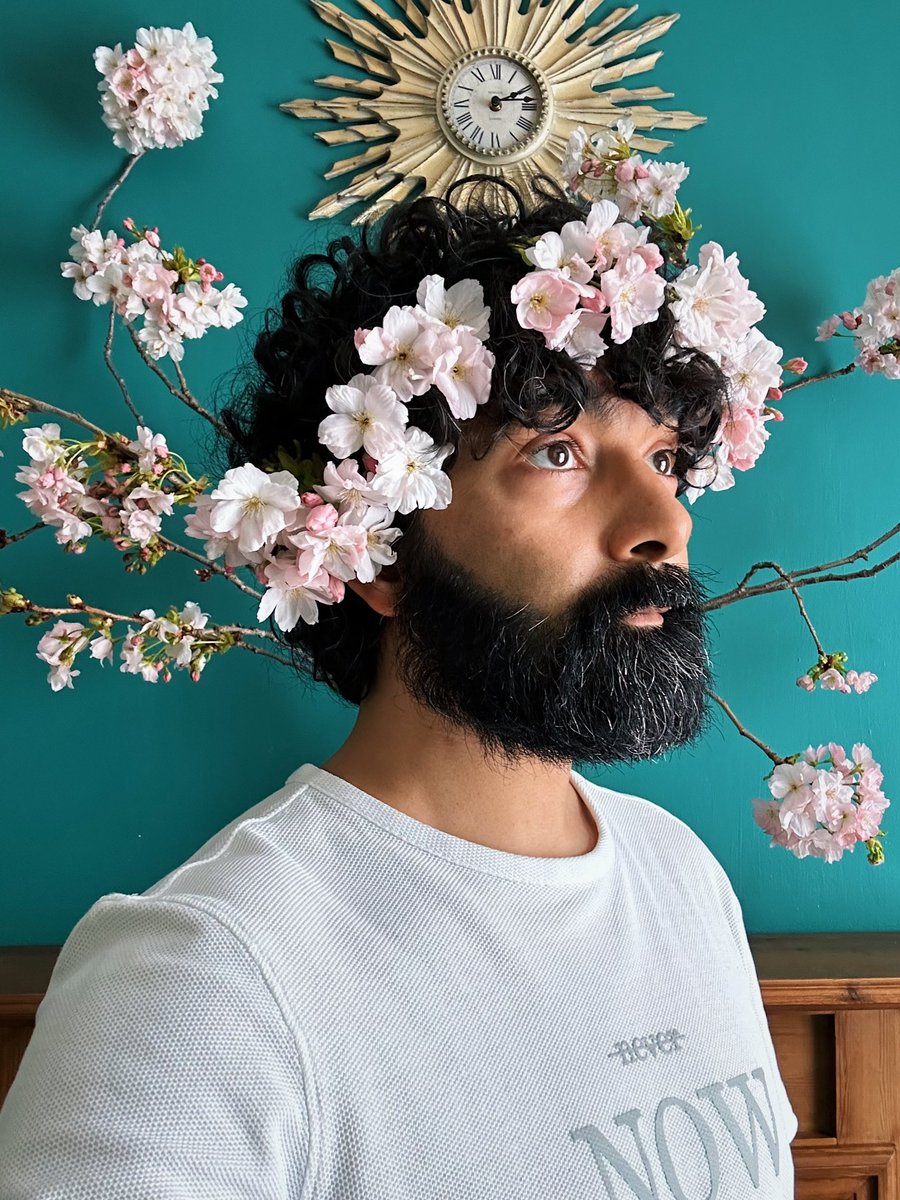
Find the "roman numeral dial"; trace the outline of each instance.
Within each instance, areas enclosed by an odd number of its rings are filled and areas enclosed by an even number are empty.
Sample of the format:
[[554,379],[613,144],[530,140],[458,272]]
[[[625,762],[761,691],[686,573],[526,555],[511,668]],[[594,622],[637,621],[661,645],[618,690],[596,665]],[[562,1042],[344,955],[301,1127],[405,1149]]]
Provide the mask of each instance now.
[[539,145],[548,131],[551,101],[549,90],[541,72],[522,54],[497,48],[482,48],[466,54],[452,64],[443,77],[439,90],[439,115],[444,130],[461,151],[476,162],[522,158]]

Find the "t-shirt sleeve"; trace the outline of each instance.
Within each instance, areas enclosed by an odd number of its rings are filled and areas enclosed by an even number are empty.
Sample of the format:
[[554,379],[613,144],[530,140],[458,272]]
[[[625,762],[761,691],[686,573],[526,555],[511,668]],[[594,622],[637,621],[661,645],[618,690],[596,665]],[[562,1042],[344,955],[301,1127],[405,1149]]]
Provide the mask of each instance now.
[[0,1196],[7,1200],[306,1200],[312,1181],[306,1181],[310,1125],[305,1064],[283,1011],[255,956],[225,922],[188,898],[175,900],[115,893],[100,898],[78,922],[61,950],[20,1067],[0,1112]]
[[721,864],[713,857],[713,868],[724,910],[744,972],[751,1001],[764,1043],[768,1050],[779,1102],[789,1122],[793,1128],[792,1139],[796,1134],[799,1124],[781,1075],[760,988],[757,970],[753,959],[740,902]]

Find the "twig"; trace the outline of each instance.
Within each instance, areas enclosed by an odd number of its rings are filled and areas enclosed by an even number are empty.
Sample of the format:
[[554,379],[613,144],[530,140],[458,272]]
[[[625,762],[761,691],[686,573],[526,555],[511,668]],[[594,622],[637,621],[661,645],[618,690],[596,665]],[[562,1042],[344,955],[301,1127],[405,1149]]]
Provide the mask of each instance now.
[[[44,401],[39,400],[0,386],[0,398],[14,405],[24,405],[28,408],[53,414],[66,419],[87,429],[98,437],[111,441],[115,440],[101,428],[88,420],[79,413],[66,411]],[[122,455],[136,459],[138,455],[123,443],[118,443]]]
[[787,572],[775,562],[765,564],[779,573],[793,593],[799,608],[801,615],[807,626],[814,640],[820,658],[826,658],[825,650],[809,617],[802,598],[799,593],[797,586]]
[[168,549],[178,552],[203,564],[210,573],[222,575],[228,579],[241,590],[256,599],[262,599],[263,594],[246,584],[235,574],[226,570],[211,560],[187,547],[175,542],[160,534],[156,534],[158,540]]
[[867,560],[870,552],[893,537],[900,533],[900,524],[898,524],[868,545],[841,559],[811,568],[802,568],[791,573],[795,577],[821,570],[830,570],[836,567],[847,565],[862,558]]
[[[20,612],[31,612],[45,617],[73,614],[88,614],[115,621],[130,622],[134,621],[142,624],[147,620],[139,612],[130,614],[119,614],[82,603],[68,607],[50,607],[36,604],[31,600],[23,599],[22,603],[5,614]],[[214,625],[205,627],[201,632],[211,632],[230,633],[242,636],[253,636],[278,642],[278,638],[272,631],[259,628],[250,628],[237,625]],[[69,595],[70,600],[78,598]]]
[[726,701],[712,691],[707,690],[707,694],[720,705],[742,736],[748,738],[770,758],[776,766],[788,761],[777,755],[772,749],[746,729],[736,716]]
[[218,431],[226,437],[231,436],[227,428],[210,412],[202,406],[188,389],[179,365],[174,359],[172,360],[183,388],[176,387],[157,364],[150,356],[141,342],[132,324],[125,322],[133,342],[139,353],[145,362],[163,382],[172,395],[181,400],[201,416],[212,424]]
[[161,380],[175,398],[182,398],[180,390],[150,356],[141,342],[132,322],[124,321],[133,343],[146,364]]
[[43,522],[37,522],[36,524],[23,530],[19,534],[8,535],[5,529],[0,529],[0,551],[8,545],[23,539],[30,534],[38,530],[46,527]]
[[122,392],[123,397],[137,424],[145,424],[131,400],[125,381],[116,369],[111,358],[116,312],[115,308],[111,306],[110,310],[108,332],[104,352],[104,359],[108,368],[116,380]]
[[123,183],[137,162],[146,151],[143,149],[131,156],[130,154],[125,166],[117,176],[98,206],[91,230],[96,230],[99,224],[105,209],[112,197]]
[[[709,599],[702,606],[704,611],[711,611],[752,596],[767,594],[823,582],[842,581],[871,577],[900,560],[900,551],[872,567],[844,574],[815,574],[838,566],[846,565],[860,558],[867,559],[869,551],[900,532],[900,526],[896,526],[874,542],[846,557],[831,563],[786,572],[774,562],[766,561],[754,564],[737,586],[730,591]],[[756,571],[769,568],[779,571],[783,577],[779,580],[774,580],[749,588],[745,586],[746,582]]]
[[836,370],[802,378],[781,388],[782,394],[818,381],[835,378],[848,374],[855,370],[856,366],[855,361],[842,368]]
[[271,658],[275,661],[282,665],[292,667],[294,665],[291,661],[262,648],[245,642],[238,642],[238,646],[254,653],[263,655]]

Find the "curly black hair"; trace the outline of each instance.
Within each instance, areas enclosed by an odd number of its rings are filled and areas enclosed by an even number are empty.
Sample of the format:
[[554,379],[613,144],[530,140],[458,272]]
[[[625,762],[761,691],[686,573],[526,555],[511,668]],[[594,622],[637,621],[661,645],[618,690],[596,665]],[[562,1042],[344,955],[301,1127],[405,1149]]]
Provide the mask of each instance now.
[[[719,366],[701,351],[674,345],[674,319],[666,303],[654,322],[637,326],[624,344],[611,344],[590,373],[565,351],[547,349],[543,333],[520,327],[509,291],[529,268],[519,249],[545,232],[584,217],[586,211],[549,176],[535,175],[528,198],[511,184],[486,175],[472,175],[452,185],[444,199],[425,195],[393,206],[381,219],[361,225],[358,240],[346,234],[330,241],[325,252],[302,254],[289,269],[290,284],[277,309],[268,309],[253,351],[254,364],[242,364],[229,402],[218,415],[230,435],[218,443],[213,455],[228,468],[250,462],[269,472],[323,452],[316,431],[330,411],[324,399],[327,388],[365,370],[355,347],[354,330],[378,326],[391,305],[415,304],[419,281],[427,274],[440,274],[448,287],[467,277],[479,281],[491,313],[488,346],[495,355],[490,397],[473,421],[458,423],[435,387],[408,402],[410,424],[425,430],[435,442],[455,446],[443,466],[450,474],[461,442],[478,458],[513,424],[549,433],[564,430],[586,409],[602,413],[604,402],[620,397],[635,401],[652,419],[678,429],[678,495],[685,491],[687,471],[708,453],[724,410],[727,383]],[[359,705],[373,682],[384,619],[349,588],[342,603],[321,607],[318,623],[281,632],[270,618],[273,633],[289,648],[295,669],[325,683],[348,702]],[[664,254],[663,275],[670,280],[677,270],[652,226],[650,236]],[[405,531],[417,519],[416,512],[395,517],[394,524]],[[397,542],[397,566],[402,578],[403,537]]]

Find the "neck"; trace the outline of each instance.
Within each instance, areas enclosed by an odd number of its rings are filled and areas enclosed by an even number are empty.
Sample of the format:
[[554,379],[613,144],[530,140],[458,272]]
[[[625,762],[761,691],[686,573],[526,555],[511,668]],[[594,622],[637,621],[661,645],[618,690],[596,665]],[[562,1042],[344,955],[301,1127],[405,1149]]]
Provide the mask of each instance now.
[[321,767],[409,816],[465,840],[515,854],[542,857],[578,856],[592,850],[599,836],[595,821],[570,780],[570,766],[551,765],[528,756],[513,763],[497,763],[487,759],[474,734],[452,725],[432,711],[422,707],[409,695],[383,657],[375,686],[361,704],[351,735]]

